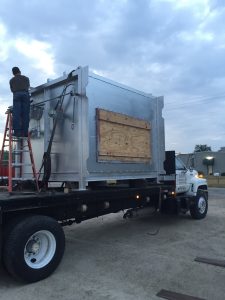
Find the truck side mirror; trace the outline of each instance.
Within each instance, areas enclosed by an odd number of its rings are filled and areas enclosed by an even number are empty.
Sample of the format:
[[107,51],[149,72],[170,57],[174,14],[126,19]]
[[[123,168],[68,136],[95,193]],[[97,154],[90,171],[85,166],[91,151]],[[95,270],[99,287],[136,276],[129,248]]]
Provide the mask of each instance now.
[[164,170],[166,171],[166,175],[171,175],[176,173],[175,162],[175,151],[166,151],[165,153]]

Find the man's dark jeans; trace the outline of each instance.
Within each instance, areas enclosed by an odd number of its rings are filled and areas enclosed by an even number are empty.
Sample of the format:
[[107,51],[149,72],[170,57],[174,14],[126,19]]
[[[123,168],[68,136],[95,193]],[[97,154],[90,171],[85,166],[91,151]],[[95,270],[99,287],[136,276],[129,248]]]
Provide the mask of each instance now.
[[29,122],[30,102],[30,97],[28,92],[22,91],[18,91],[20,92],[15,92],[13,95],[13,125],[14,135],[17,136],[27,136],[28,134]]

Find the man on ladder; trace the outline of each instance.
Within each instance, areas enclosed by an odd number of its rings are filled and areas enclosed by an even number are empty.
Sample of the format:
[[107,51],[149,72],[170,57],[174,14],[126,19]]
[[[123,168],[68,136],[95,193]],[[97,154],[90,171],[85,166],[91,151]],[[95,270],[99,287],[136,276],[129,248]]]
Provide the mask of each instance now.
[[29,122],[30,102],[30,98],[29,93],[28,91],[30,87],[30,83],[29,78],[23,75],[21,75],[21,70],[17,67],[13,67],[12,72],[14,76],[10,81],[9,84],[10,84],[10,88],[13,94],[13,135],[19,137],[27,137],[28,135]]
[[[28,90],[30,86],[29,78],[22,75],[18,67],[14,67],[12,70],[14,77],[10,81],[10,88],[13,94],[13,110],[10,108],[6,111],[7,117],[1,153],[0,158],[0,165],[4,164],[3,163],[3,155],[5,148],[8,148],[8,184],[0,187],[1,188],[7,188],[10,194],[13,190],[13,181],[21,182],[25,180],[23,170],[24,172],[23,166],[31,166],[33,177],[36,187],[36,188],[39,193],[38,177],[33,156],[32,147],[28,131],[29,125],[30,99]],[[31,164],[26,164],[24,161],[24,156],[25,152],[29,152],[29,155]],[[18,170],[15,172],[15,168]],[[14,172],[16,176],[14,178]]]

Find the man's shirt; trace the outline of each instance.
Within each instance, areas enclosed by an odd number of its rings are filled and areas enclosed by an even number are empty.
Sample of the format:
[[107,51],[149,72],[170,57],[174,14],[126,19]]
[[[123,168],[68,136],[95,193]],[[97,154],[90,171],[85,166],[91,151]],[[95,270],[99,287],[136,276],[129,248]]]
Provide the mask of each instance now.
[[10,88],[13,93],[15,92],[22,91],[28,91],[28,90],[30,86],[29,78],[23,75],[18,75],[20,74],[16,75],[12,78],[11,79],[9,83],[10,84]]

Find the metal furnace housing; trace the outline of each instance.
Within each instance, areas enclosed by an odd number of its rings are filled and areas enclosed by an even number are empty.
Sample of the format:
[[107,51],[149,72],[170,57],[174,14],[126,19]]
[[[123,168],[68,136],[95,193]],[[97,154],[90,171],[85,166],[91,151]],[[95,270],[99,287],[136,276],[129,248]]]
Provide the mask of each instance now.
[[[165,173],[163,166],[165,150],[164,120],[162,116],[163,102],[163,97],[156,97],[104,78],[89,71],[88,67],[80,67],[69,74],[55,80],[49,80],[44,84],[31,90],[32,104],[30,118],[30,125],[31,139],[36,167],[38,171],[41,165],[43,154],[47,149],[53,127],[54,121],[57,117],[57,124],[52,145],[51,158],[52,169],[50,181],[63,182],[78,182],[78,189],[86,189],[88,182],[97,181],[154,178],[158,180],[160,175]],[[62,94],[63,98],[62,108],[56,113]],[[31,173],[27,167],[24,171],[24,176],[31,177]]]

